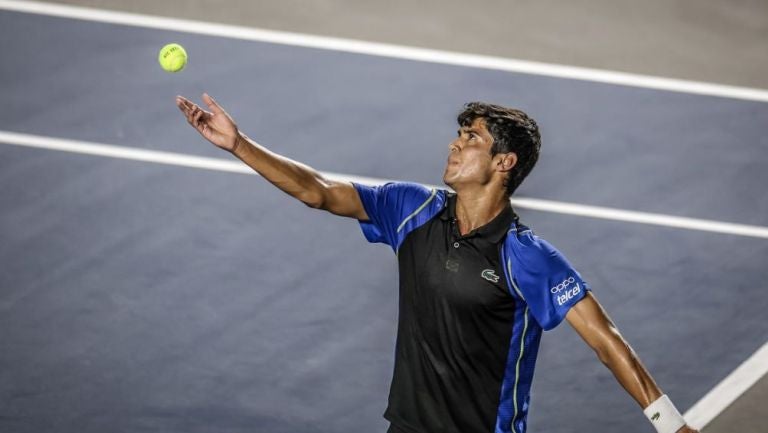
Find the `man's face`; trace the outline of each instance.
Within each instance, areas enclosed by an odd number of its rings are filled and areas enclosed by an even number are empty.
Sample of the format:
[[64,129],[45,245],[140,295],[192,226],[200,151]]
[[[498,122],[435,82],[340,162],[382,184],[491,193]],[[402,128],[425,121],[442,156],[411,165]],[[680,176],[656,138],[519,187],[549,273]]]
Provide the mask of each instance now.
[[443,178],[444,183],[454,189],[464,184],[478,184],[483,185],[489,182],[494,172],[494,163],[496,158],[491,158],[491,149],[493,142],[493,138],[487,129],[485,120],[481,118],[476,118],[471,125],[459,128],[457,138],[449,146],[449,154]]

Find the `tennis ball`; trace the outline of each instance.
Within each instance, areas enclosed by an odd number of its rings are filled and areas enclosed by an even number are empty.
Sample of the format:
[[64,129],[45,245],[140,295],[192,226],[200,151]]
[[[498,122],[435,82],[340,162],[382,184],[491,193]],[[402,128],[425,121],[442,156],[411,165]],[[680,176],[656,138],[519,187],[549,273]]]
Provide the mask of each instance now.
[[184,68],[187,62],[187,54],[184,48],[180,45],[176,43],[171,43],[162,47],[158,55],[158,61],[163,69],[168,72],[179,72]]

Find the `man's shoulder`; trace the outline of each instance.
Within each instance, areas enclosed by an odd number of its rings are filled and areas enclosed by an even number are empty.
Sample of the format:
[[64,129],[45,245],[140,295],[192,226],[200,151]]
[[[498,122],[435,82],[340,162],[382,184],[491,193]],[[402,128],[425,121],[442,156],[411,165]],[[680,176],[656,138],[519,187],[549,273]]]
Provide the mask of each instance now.
[[446,190],[438,188],[431,188],[415,182],[389,182],[377,185],[352,181],[355,188],[368,216],[368,220],[359,222],[368,242],[388,243],[396,252],[408,233],[421,226],[440,213],[445,204]]
[[512,224],[505,239],[505,246],[514,250],[521,254],[535,256],[549,253],[554,247],[546,240],[540,237],[530,226],[518,222]]
[[403,182],[388,182],[380,186],[382,193],[387,194],[391,199],[392,204],[399,206],[407,215],[414,211],[437,210],[441,209],[449,192],[445,189],[433,187],[429,187],[419,183],[401,181]]
[[551,243],[545,239],[537,235],[528,225],[518,224],[510,228],[504,243],[504,247],[508,256],[528,270],[535,272],[554,267],[560,267],[566,260],[562,253]]
[[407,181],[392,181],[384,184],[381,187],[385,189],[403,194],[411,194],[417,196],[427,197],[430,195],[438,193],[441,194],[445,194],[449,192],[444,189],[436,187],[431,187],[420,183]]

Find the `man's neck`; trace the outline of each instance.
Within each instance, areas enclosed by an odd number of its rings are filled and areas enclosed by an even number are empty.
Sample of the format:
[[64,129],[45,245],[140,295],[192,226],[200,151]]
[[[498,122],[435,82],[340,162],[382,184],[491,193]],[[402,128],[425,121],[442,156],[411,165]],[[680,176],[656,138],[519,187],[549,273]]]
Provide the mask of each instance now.
[[464,189],[456,190],[457,195],[455,212],[458,225],[459,231],[462,236],[467,234],[474,230],[487,224],[502,212],[506,207],[511,206],[506,191],[496,189],[488,190],[482,189],[478,189],[468,190]]

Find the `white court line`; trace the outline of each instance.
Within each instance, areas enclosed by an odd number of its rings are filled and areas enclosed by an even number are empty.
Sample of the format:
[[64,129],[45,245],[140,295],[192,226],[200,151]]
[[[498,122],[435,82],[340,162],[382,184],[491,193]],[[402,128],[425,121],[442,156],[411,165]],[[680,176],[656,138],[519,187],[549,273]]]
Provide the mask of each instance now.
[[684,417],[691,426],[700,429],[704,427],[752,386],[762,377],[768,373],[768,341],[737,368],[719,383],[685,413]]
[[0,0],[0,10],[6,10],[116,24],[264,42],[347,52],[402,59],[538,75],[561,78],[678,92],[757,101],[768,102],[768,90],[660,77],[513,59],[453,52],[355,40],[237,26],[96,9],[83,7],[27,1]]
[[[0,142],[7,144],[116,158],[236,173],[257,174],[244,164],[238,161],[196,156],[183,154],[102,144],[4,131],[0,131]],[[531,198],[514,197],[512,201],[513,205],[520,208],[570,215],[659,226],[768,239],[768,227],[749,225],[626,210]],[[326,177],[340,180],[351,181],[372,185],[380,184],[390,180],[326,172],[321,172]],[[433,188],[438,188],[433,185],[424,185]]]

